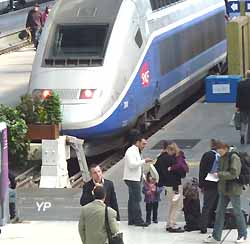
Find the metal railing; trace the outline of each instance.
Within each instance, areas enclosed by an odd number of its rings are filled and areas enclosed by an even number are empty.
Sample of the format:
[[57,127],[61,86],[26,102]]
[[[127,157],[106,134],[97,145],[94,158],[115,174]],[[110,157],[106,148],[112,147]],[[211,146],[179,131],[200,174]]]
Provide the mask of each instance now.
[[0,55],[6,53],[17,50],[21,48],[30,44],[30,39],[29,35],[25,36],[25,30],[21,30],[13,33],[5,34],[1,36],[0,37]]

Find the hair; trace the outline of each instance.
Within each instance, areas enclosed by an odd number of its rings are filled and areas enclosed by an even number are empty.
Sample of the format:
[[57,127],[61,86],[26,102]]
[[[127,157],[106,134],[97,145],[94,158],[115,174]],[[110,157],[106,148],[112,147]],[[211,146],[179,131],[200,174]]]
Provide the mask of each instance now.
[[217,141],[217,149],[225,149],[229,150],[229,145],[221,141]]
[[174,142],[170,142],[170,143],[167,148],[168,148],[174,151],[177,157],[178,156],[179,156],[181,151],[178,145]]
[[167,148],[170,144],[170,142],[166,140],[165,139],[162,143],[162,145],[163,149],[167,149]]
[[217,146],[218,142],[218,141],[214,139],[211,139],[210,143],[212,151],[213,150],[217,150],[218,144]]
[[245,76],[246,74],[246,78],[249,79],[250,77],[250,70],[247,70]]
[[101,169],[102,169],[100,165],[94,163],[89,166],[89,170],[90,172],[92,168],[93,169],[99,166]]
[[98,200],[101,200],[105,198],[106,194],[104,187],[100,186],[96,186],[93,191],[94,195],[94,198]]

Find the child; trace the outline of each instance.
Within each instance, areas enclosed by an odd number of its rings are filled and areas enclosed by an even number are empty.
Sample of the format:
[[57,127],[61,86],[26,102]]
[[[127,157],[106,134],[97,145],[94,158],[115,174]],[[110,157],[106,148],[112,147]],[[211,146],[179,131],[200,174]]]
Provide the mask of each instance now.
[[184,185],[183,192],[184,197],[183,204],[183,208],[185,219],[186,224],[183,228],[187,231],[191,231],[200,230],[200,222],[201,218],[200,207],[200,203],[198,187],[198,179],[194,178],[193,178],[192,182],[188,182]]
[[146,176],[146,180],[144,182],[143,190],[141,191],[145,194],[145,198],[144,200],[146,204],[146,222],[149,224],[151,224],[151,213],[153,210],[153,221],[154,223],[158,223],[158,204],[160,200],[160,194],[163,189],[163,187],[158,187],[155,179],[151,176],[150,172],[148,172]]

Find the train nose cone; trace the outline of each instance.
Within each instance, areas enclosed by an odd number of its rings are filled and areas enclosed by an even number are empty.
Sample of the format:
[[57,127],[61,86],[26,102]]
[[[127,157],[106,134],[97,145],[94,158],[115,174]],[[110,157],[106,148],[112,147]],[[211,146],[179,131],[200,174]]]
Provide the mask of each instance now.
[[89,123],[99,118],[101,114],[101,110],[99,105],[97,104],[99,103],[91,104],[93,103],[89,104],[63,104],[62,107],[62,115],[63,113],[62,125],[63,129],[78,129],[83,128]]

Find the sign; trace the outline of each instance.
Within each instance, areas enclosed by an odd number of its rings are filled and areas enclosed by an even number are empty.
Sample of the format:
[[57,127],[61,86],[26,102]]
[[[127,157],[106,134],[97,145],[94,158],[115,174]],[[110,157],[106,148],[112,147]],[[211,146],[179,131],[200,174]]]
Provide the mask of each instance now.
[[7,132],[7,128],[5,123],[0,123],[0,225],[4,225],[7,222],[9,214],[8,213],[8,189],[9,185],[8,172],[8,147]]
[[245,10],[246,12],[250,12],[250,1],[245,1]]
[[238,1],[229,1],[227,4],[227,12],[230,13],[239,13],[240,11],[240,2]]
[[230,84],[216,84],[212,85],[212,93],[215,94],[230,94]]
[[142,86],[145,87],[149,86],[150,80],[150,74],[149,67],[148,63],[144,63],[142,66],[140,73],[141,81]]

